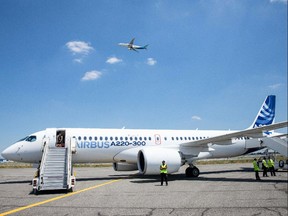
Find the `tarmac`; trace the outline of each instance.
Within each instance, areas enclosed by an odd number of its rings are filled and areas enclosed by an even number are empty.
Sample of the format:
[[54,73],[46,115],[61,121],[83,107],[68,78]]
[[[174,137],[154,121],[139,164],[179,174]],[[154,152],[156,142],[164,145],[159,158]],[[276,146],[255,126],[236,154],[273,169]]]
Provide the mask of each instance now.
[[77,181],[75,191],[69,194],[64,191],[48,191],[36,195],[32,193],[31,181],[36,170],[32,168],[16,169],[0,168],[0,215],[91,215],[108,216],[112,215],[123,216],[159,216],[165,215],[174,216],[178,215],[185,216],[208,216],[255,215],[288,216],[287,204],[288,188],[287,171],[276,172],[276,176],[263,177],[260,172],[261,181],[256,181],[251,164],[247,164],[203,165],[198,166],[201,173],[198,178],[189,178],[184,175],[186,166],[181,168],[179,172],[168,176],[169,186],[161,186],[159,176],[142,176],[134,172],[115,172],[112,167],[94,168],[75,168]]

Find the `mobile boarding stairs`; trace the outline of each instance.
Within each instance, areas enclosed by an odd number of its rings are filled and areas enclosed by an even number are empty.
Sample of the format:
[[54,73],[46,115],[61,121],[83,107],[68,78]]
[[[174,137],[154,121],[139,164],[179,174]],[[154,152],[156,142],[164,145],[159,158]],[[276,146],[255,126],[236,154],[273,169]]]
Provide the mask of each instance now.
[[38,194],[39,191],[52,190],[66,190],[72,192],[76,182],[76,178],[73,174],[72,158],[72,154],[76,153],[76,139],[72,138],[66,142],[62,137],[63,142],[61,143],[53,141],[53,139],[47,137],[43,139],[43,152],[42,159],[34,178],[32,182],[34,194]]

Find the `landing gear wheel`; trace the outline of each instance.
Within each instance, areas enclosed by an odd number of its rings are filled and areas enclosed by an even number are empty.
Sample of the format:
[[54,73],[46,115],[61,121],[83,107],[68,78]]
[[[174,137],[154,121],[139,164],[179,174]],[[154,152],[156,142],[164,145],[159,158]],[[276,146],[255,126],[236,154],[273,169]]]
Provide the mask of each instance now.
[[188,167],[185,172],[186,176],[189,177],[198,177],[200,173],[199,169],[196,167]]
[[279,162],[279,167],[282,168],[284,167],[284,162],[285,161],[281,160]]

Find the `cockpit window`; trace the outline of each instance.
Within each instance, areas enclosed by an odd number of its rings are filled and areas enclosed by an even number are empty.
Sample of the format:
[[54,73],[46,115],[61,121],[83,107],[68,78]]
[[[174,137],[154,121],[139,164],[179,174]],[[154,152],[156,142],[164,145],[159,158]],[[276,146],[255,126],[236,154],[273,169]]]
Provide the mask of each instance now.
[[24,140],[28,142],[32,142],[36,141],[36,136],[32,135],[33,136],[29,136]]
[[29,137],[27,136],[17,141],[18,142],[20,142],[25,140]]

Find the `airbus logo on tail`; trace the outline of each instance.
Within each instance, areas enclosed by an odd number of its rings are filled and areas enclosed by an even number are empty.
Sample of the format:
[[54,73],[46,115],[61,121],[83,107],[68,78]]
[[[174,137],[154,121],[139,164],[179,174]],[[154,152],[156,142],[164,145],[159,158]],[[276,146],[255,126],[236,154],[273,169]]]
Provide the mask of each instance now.
[[275,115],[275,100],[276,96],[275,95],[272,95],[268,96],[263,104],[261,109],[258,114],[255,122],[253,126],[254,128],[257,127],[258,127],[271,124],[273,123]]

